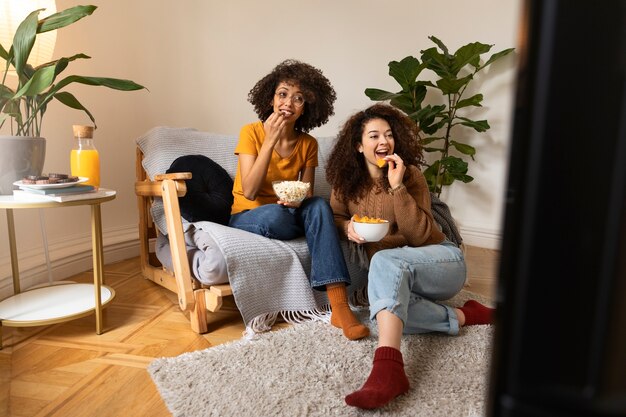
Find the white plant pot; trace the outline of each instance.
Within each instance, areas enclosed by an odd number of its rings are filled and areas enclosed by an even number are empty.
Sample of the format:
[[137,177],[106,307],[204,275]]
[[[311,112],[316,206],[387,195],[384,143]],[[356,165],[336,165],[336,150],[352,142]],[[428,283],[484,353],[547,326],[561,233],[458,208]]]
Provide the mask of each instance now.
[[15,187],[13,183],[28,175],[41,175],[42,173],[45,160],[46,142],[45,138],[37,137],[11,136],[6,136],[0,135],[0,195],[12,194]]

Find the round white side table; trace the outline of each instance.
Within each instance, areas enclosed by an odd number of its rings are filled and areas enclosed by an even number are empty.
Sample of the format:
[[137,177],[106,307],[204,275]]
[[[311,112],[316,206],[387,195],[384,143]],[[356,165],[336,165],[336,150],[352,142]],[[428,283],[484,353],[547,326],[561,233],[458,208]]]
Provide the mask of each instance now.
[[[2,326],[19,327],[37,326],[63,322],[86,316],[95,312],[96,320],[96,333],[101,335],[103,327],[102,308],[114,298],[115,292],[111,287],[104,285],[103,268],[103,248],[100,204],[115,199],[116,191],[101,189],[98,192],[80,199],[66,202],[17,200],[11,195],[0,195],[0,208],[6,209],[13,280],[14,295],[0,302],[0,350],[2,346]],[[23,292],[20,289],[18,260],[13,210],[35,208],[58,208],[88,204],[91,208],[91,218],[93,269],[94,284],[68,283],[30,289]]]

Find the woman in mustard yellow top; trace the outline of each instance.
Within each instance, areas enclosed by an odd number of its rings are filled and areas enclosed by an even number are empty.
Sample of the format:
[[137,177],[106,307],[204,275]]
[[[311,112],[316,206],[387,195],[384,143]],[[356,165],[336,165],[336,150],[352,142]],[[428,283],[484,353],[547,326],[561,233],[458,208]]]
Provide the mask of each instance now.
[[[344,336],[352,340],[360,339],[369,335],[369,329],[358,321],[349,307],[346,286],[351,283],[329,202],[320,197],[313,196],[314,173],[318,163],[318,147],[316,139],[306,132],[325,123],[332,114],[336,94],[328,79],[316,67],[294,60],[288,60],[281,63],[255,85],[248,96],[260,120],[242,127],[235,152],[238,156],[238,165],[233,190],[234,201],[231,212],[230,226],[270,238],[284,240],[305,236],[311,257],[310,283],[315,290],[327,291],[331,307],[331,324],[343,329]],[[300,203],[280,202],[273,191],[272,182],[277,180],[309,182],[310,186],[307,198]]]

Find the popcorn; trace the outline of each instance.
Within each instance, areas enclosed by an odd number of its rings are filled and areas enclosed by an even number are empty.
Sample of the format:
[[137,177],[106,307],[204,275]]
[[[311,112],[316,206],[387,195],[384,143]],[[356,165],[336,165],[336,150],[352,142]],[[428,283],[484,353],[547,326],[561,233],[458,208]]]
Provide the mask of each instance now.
[[306,182],[298,181],[273,181],[273,187],[276,194],[281,201],[293,203],[300,202],[304,200],[310,188],[310,183]]

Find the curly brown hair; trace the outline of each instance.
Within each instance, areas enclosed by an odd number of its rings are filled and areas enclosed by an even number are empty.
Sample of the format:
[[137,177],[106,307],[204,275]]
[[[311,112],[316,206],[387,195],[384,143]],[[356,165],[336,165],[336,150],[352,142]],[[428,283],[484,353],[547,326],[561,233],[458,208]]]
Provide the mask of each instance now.
[[265,121],[273,112],[273,99],[279,83],[284,82],[298,85],[302,92],[305,99],[304,112],[296,121],[295,129],[302,132],[307,132],[326,123],[334,113],[334,103],[336,99],[336,93],[329,80],[323,75],[322,71],[308,64],[297,60],[289,59],[280,63],[267,75],[257,82],[248,95],[248,100],[253,106],[260,120]]
[[[424,164],[423,150],[418,140],[418,126],[409,117],[397,109],[387,104],[376,104],[353,115],[346,121],[339,133],[326,165],[326,176],[327,180],[339,198],[343,199],[346,204],[351,201],[356,202],[365,195],[374,183],[368,172],[363,154],[358,152],[358,146],[362,141],[362,136],[366,123],[374,119],[383,119],[390,125],[394,139],[394,152],[400,156],[406,165],[413,165],[419,168]],[[386,187],[389,186],[386,174],[383,180]]]

